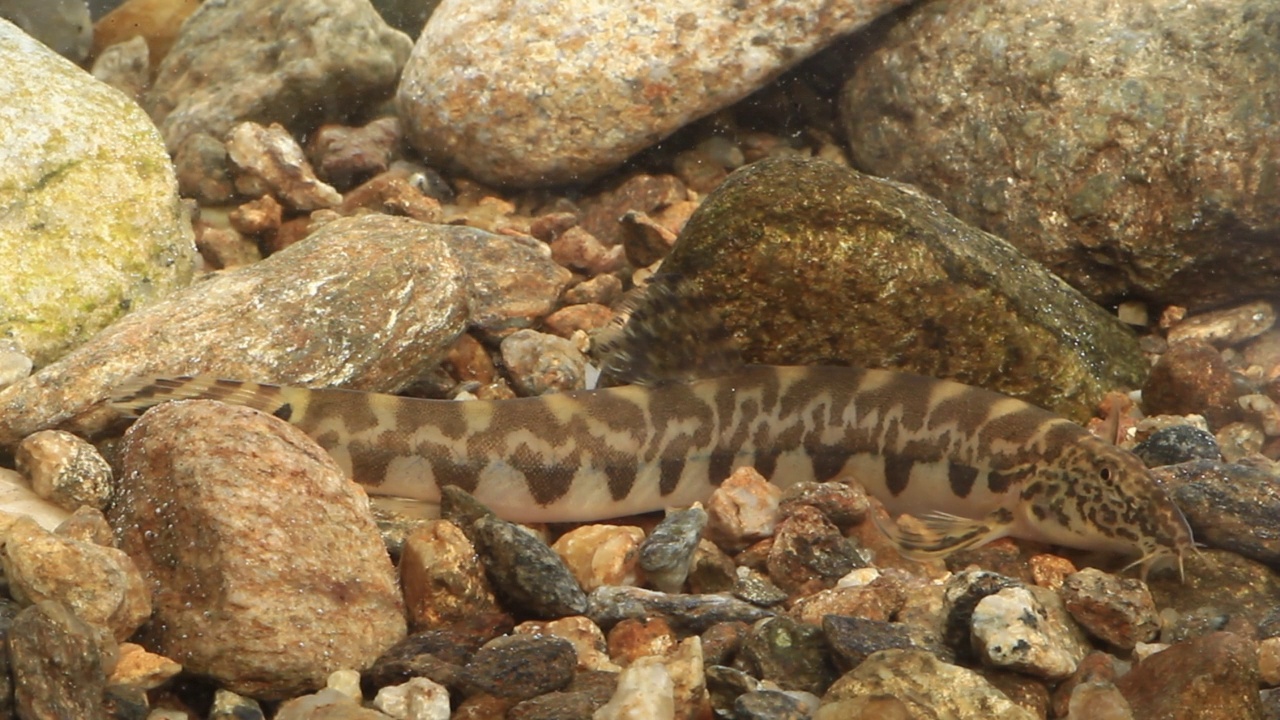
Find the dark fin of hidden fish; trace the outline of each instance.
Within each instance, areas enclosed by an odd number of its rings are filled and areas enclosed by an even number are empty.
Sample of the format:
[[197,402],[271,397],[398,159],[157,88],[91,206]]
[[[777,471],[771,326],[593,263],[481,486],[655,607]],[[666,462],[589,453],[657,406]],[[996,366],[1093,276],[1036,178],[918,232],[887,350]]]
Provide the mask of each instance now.
[[683,281],[679,275],[659,274],[626,300],[611,324],[595,336],[592,351],[601,368],[600,387],[628,384],[653,385],[727,375],[743,367],[743,361],[731,335],[709,301],[700,295],[692,283]]
[[286,391],[278,386],[222,379],[209,375],[138,378],[119,386],[108,401],[110,406],[126,417],[137,417],[151,407],[173,400],[210,399],[249,407],[287,419],[281,414],[287,412],[288,401],[281,395]]

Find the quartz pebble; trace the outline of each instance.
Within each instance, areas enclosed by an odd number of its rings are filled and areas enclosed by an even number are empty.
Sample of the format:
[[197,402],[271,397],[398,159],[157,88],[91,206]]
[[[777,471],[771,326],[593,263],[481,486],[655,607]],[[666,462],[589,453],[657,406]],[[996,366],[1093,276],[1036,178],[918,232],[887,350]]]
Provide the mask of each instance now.
[[227,140],[227,152],[233,167],[239,172],[235,180],[236,189],[242,194],[255,198],[268,194],[274,195],[294,210],[305,211],[337,207],[342,203],[342,196],[331,186],[315,177],[314,173],[301,148],[284,127],[274,123],[267,127],[251,122],[243,122],[232,128]]
[[609,525],[586,525],[572,530],[561,536],[552,546],[568,567],[584,591],[589,592],[604,586],[637,586],[641,576],[638,564],[640,545],[644,538],[643,529],[633,526]]
[[397,720],[450,720],[450,697],[447,689],[425,678],[417,677],[399,685],[385,687],[378,691],[372,702],[376,709]]
[[779,520],[779,506],[782,494],[781,488],[769,482],[752,468],[738,468],[712,494],[706,504],[708,515],[708,535],[720,545],[730,548],[740,548],[764,537],[772,536]]
[[595,712],[592,720],[673,720],[675,716],[674,683],[661,658],[649,657],[637,660],[620,673],[616,692],[606,705]]
[[972,634],[975,650],[984,661],[996,667],[1010,669],[1053,680],[1065,678],[1072,673],[1085,653],[1085,646],[1073,631],[1070,619],[1062,608],[1046,604],[1042,598],[1058,599],[1051,593],[1036,595],[1031,588],[1009,587],[982,598],[974,608],[972,619]]
[[112,469],[92,445],[76,436],[62,431],[49,430],[35,433],[26,438],[19,444],[15,457],[16,466],[29,480],[36,494],[69,511],[85,506],[101,510],[108,504],[112,490]]

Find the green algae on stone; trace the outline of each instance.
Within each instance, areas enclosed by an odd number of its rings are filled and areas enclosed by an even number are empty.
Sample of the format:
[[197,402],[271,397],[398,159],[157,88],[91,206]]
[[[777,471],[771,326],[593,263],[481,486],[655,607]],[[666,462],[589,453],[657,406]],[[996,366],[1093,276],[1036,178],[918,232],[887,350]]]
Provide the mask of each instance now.
[[695,211],[662,267],[715,307],[748,362],[771,364],[842,364],[901,369],[1000,390],[1080,420],[1088,417],[1106,390],[1140,385],[1146,367],[1133,334],[1114,317],[1000,239],[970,227],[945,212],[941,204],[905,186],[869,177],[830,162],[793,158],[764,160],[735,173]]
[[131,309],[140,307],[190,282],[195,260],[194,235],[176,190],[176,183],[162,140],[149,119],[135,103],[32,40],[5,21],[0,25],[0,114],[0,280],[0,337],[14,341],[38,366],[48,364]]

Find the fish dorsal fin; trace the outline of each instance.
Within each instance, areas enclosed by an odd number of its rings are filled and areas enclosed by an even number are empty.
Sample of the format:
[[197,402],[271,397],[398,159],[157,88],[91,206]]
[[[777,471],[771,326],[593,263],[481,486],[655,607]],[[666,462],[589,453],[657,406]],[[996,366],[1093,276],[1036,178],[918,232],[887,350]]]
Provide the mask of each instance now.
[[1008,534],[1010,519],[1006,512],[998,511],[981,519],[972,519],[937,511],[924,515],[906,523],[893,521],[878,515],[873,515],[876,526],[899,548],[903,555],[920,559],[942,557],[957,551],[979,546]]
[[601,370],[600,386],[627,384],[654,385],[727,375],[743,366],[742,357],[727,329],[710,302],[697,291],[696,286],[675,274],[657,275],[625,301],[610,325],[595,336],[593,351]]
[[118,387],[109,401],[110,406],[125,416],[136,417],[149,408],[169,401],[193,399],[211,399],[248,407],[288,420],[298,402],[307,391],[304,389],[222,379],[211,375],[172,377],[147,377],[134,379]]

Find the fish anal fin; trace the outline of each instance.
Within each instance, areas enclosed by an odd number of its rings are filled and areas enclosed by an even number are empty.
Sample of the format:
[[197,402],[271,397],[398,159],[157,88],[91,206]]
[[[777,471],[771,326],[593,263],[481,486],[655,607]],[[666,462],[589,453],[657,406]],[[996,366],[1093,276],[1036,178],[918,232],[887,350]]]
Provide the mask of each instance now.
[[877,515],[873,517],[876,525],[897,547],[903,555],[919,559],[940,558],[960,550],[973,548],[1007,535],[1010,523],[1008,513],[999,511],[980,519],[968,518],[942,512],[932,512],[918,518],[908,515],[900,516],[896,521]]

